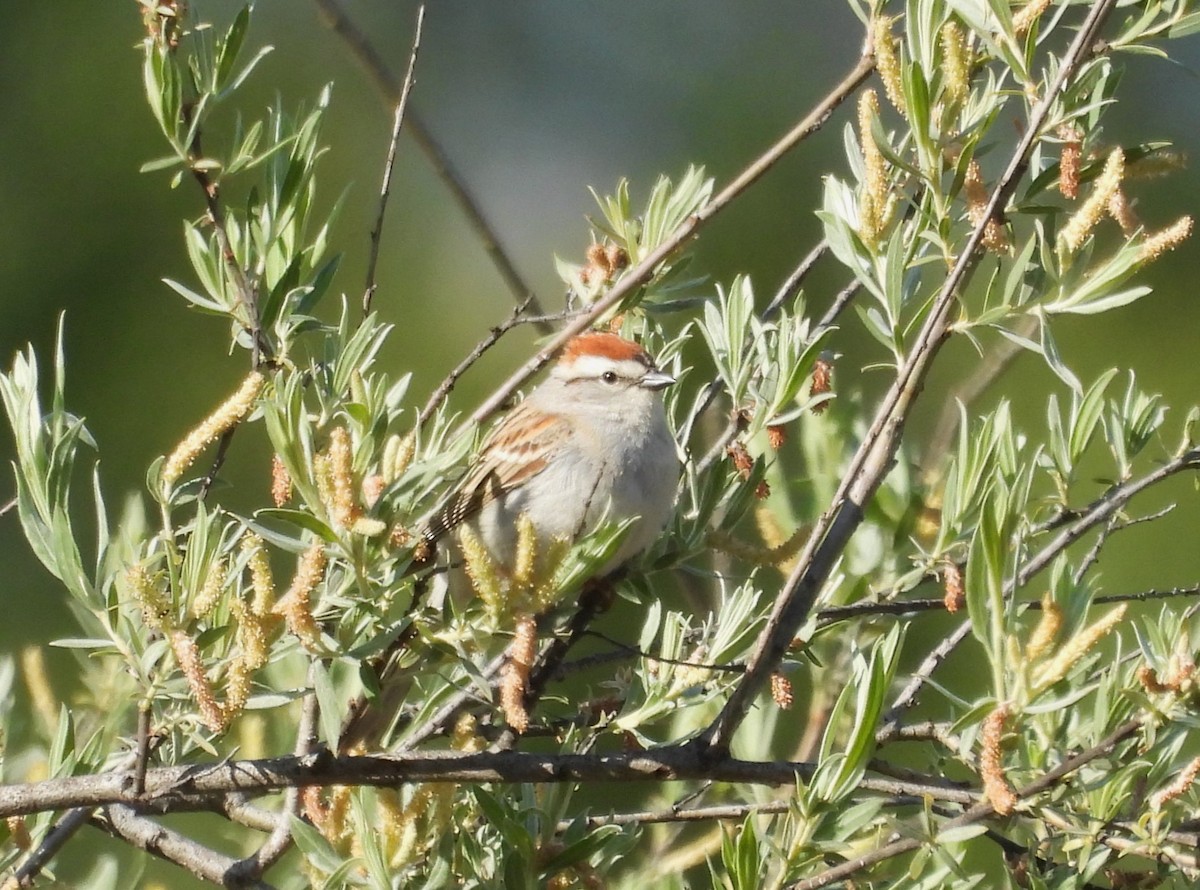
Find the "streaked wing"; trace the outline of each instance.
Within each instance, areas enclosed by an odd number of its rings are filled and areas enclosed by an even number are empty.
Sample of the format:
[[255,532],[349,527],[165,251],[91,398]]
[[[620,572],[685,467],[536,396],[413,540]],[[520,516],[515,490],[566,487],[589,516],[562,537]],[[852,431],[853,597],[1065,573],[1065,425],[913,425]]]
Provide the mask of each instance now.
[[569,432],[563,417],[535,412],[523,402],[488,436],[468,473],[443,505],[432,516],[423,532],[427,541],[436,542],[461,523],[475,515],[488,503],[527,481],[545,468],[550,453],[558,448]]

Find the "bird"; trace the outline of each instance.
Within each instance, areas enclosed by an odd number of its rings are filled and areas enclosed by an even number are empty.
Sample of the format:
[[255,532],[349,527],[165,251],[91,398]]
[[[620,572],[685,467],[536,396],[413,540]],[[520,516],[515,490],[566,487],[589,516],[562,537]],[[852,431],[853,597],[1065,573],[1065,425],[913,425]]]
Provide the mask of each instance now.
[[420,538],[432,549],[463,524],[470,525],[497,566],[511,569],[516,555],[519,523],[523,516],[532,526],[538,540],[577,541],[602,522],[633,522],[619,547],[597,573],[599,577],[607,576],[649,547],[665,529],[673,510],[681,462],[667,419],[661,391],[675,382],[640,344],[612,333],[592,331],[569,339],[546,379],[490,432],[462,480],[423,524]]

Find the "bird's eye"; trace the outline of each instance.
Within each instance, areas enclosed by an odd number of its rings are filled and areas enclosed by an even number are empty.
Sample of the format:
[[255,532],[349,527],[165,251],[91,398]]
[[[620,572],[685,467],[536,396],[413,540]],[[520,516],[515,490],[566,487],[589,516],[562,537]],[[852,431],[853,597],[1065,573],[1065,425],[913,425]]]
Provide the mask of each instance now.
[[601,376],[602,381],[608,384],[613,384],[617,382],[618,376],[614,371],[606,371]]

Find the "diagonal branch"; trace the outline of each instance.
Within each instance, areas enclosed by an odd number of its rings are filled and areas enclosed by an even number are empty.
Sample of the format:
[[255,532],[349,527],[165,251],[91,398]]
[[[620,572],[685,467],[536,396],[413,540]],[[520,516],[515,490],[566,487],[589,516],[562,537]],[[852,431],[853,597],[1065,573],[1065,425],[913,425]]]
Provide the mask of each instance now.
[[422,4],[418,9],[413,41],[407,69],[394,112],[393,125],[382,180],[377,217],[370,236],[370,246],[363,300],[363,316],[369,315],[377,285],[376,270],[383,227],[398,144],[413,83],[416,63],[420,46],[426,7]]
[[988,222],[995,219],[1025,173],[1030,154],[1058,94],[1075,73],[1115,5],[1115,0],[1097,0],[1068,50],[1055,79],[1033,111],[1024,132],[973,231],[931,307],[910,354],[902,366],[848,468],[828,510],[818,520],[805,549],[783,587],[748,664],[748,670],[713,723],[698,740],[698,744],[718,750],[727,749],[754,696],[758,694],[812,608],[816,596],[864,516],[865,507],[891,468],[909,413],[924,384],[925,378],[948,333],[948,322],[958,294],[978,262]]
[[652,277],[661,264],[697,234],[703,226],[767,173],[781,158],[822,127],[836,109],[861,85],[874,69],[875,61],[869,46],[838,84],[799,122],[773,145],[751,163],[703,207],[679,225],[670,236],[640,262],[625,272],[610,290],[589,307],[588,311],[575,318],[560,331],[537,353],[516,371],[475,410],[470,419],[475,423],[481,422],[497,411],[528,378],[546,364],[569,339],[587,329],[594,321],[623,300]]

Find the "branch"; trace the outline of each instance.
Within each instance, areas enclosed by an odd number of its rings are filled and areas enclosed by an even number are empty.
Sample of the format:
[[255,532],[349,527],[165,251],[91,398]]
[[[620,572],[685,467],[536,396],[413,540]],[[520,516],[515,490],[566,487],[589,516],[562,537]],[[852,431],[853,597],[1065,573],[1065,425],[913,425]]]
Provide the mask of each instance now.
[[449,395],[463,374],[474,364],[506,333],[514,327],[526,321],[524,314],[531,304],[533,297],[528,297],[515,307],[507,319],[499,325],[491,328],[488,335],[478,343],[472,350],[443,380],[431,395],[418,415],[416,426],[419,429],[425,425]]
[[91,821],[100,828],[140,849],[180,866],[199,878],[220,885],[253,887],[259,890],[271,890],[271,885],[258,880],[245,884],[230,881],[231,873],[237,865],[236,861],[148,818],[139,815],[127,805],[115,804],[107,807]]
[[407,69],[394,114],[393,126],[384,168],[377,217],[371,233],[365,288],[363,298],[363,316],[368,315],[376,288],[376,269],[386,208],[388,200],[397,147],[414,78],[415,67],[419,51],[424,19],[425,9],[423,3],[418,9],[412,46]]
[[711,725],[698,739],[697,744],[717,750],[727,749],[742,718],[810,612],[816,596],[862,520],[866,506],[891,468],[908,417],[932,363],[948,336],[948,322],[959,291],[976,266],[988,221],[996,218],[1026,170],[1029,156],[1058,93],[1074,74],[1117,0],[1097,0],[1065,55],[1054,82],[1032,112],[1020,140],[985,209],[931,307],[908,359],[904,362],[853,459],[829,507],[819,519],[796,566],[786,582],[748,663],[747,672]]
[[[446,153],[432,135],[417,112],[413,110],[407,113],[408,132],[439,178],[448,189],[515,301],[519,303],[527,301],[537,315],[545,312],[533,291],[519,274],[478,204],[466,189],[462,178],[454,168]],[[365,33],[345,14],[337,0],[314,0],[326,23],[346,44],[355,58],[364,68],[388,102],[394,104],[399,100],[402,87]],[[549,333],[552,329],[547,321],[534,321],[542,333]]]
[[[181,809],[196,810],[198,798],[234,794],[259,795],[288,788],[335,785],[392,786],[404,783],[496,783],[649,782],[697,780],[779,786],[810,780],[816,769],[815,763],[787,761],[746,761],[727,756],[716,760],[700,757],[693,746],[674,745],[648,751],[607,754],[550,754],[504,751],[466,754],[450,751],[435,751],[412,755],[334,756],[324,750],[300,756],[157,767],[147,771],[145,793],[136,795],[129,773],[106,773],[58,778],[35,783],[0,786],[0,818],[72,807],[94,807],[120,805],[169,813],[177,802]],[[861,789],[890,796],[909,795],[968,805],[978,801],[978,793],[931,778],[917,781],[867,775],[860,783]]]

